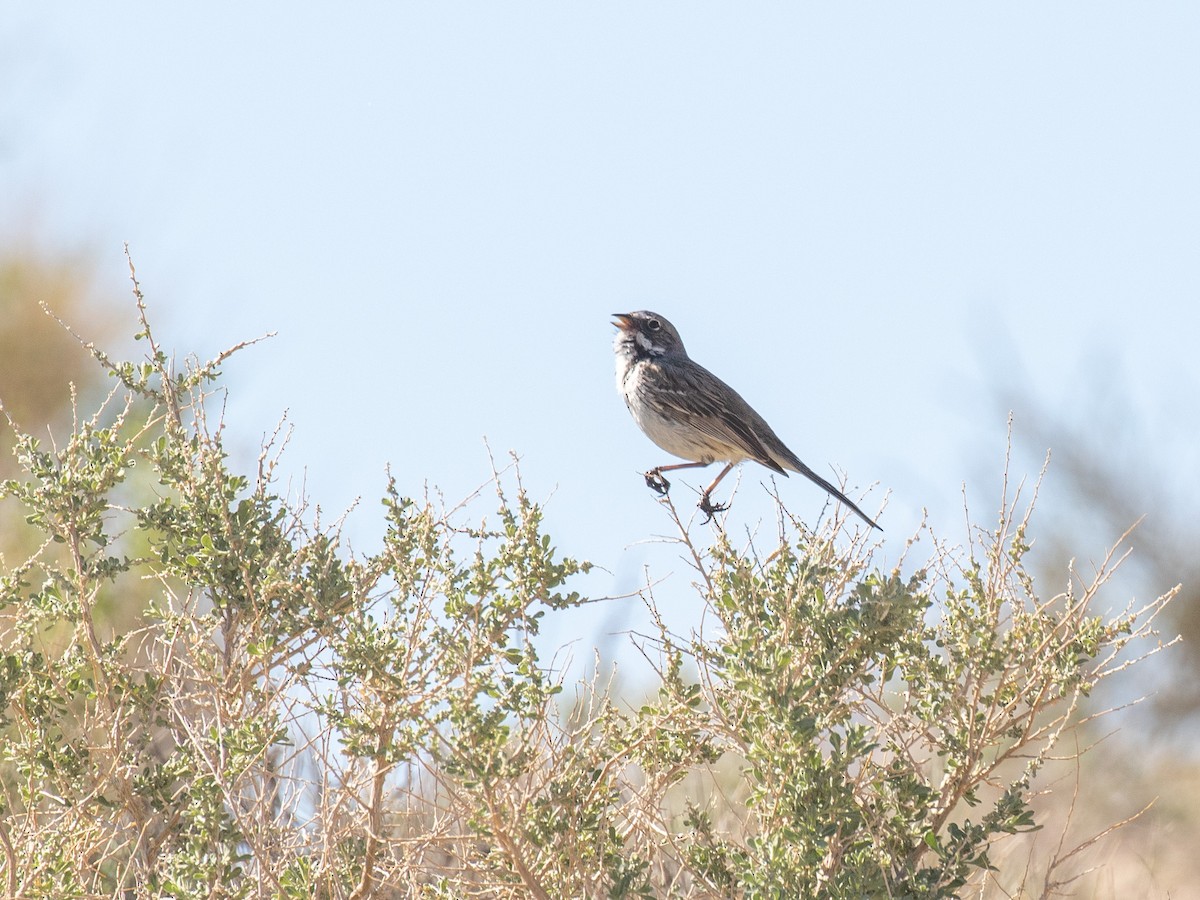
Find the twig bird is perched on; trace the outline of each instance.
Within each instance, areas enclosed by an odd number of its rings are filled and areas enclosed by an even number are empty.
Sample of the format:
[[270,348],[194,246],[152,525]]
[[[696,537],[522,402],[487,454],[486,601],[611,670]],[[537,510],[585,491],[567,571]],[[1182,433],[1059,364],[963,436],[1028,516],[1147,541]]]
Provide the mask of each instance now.
[[734,390],[688,356],[677,330],[662,316],[645,310],[614,315],[619,331],[615,340],[617,387],[639,427],[662,450],[691,462],[660,466],[645,473],[646,484],[662,495],[671,487],[662,472],[706,466],[721,460],[726,466],[702,494],[699,509],[710,517],[728,506],[711,504],[711,493],[734,466],[749,458],[785,476],[790,469],[803,475],[845,504],[873,528],[881,528],[833,485],[810,469],[781,441],[762,417]]

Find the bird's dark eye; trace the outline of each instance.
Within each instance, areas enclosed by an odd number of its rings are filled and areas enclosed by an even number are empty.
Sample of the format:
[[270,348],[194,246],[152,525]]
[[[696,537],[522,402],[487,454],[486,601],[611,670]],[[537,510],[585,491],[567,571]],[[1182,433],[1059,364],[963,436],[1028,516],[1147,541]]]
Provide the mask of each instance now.
[[661,323],[656,319],[650,319],[647,323],[647,330],[654,332],[661,330]]

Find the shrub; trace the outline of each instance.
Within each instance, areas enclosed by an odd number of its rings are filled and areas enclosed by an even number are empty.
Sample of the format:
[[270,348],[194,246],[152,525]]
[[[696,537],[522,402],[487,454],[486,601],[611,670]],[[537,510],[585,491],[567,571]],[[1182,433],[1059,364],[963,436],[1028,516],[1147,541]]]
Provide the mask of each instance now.
[[[717,528],[705,547],[664,501],[700,596],[720,623],[712,635],[673,636],[645,590],[660,630],[642,649],[659,667],[653,698],[637,709],[593,679],[572,708],[563,704],[563,682],[540,661],[534,640],[544,615],[566,616],[586,599],[568,588],[590,565],[558,554],[514,468],[494,474],[496,513],[476,524],[472,505],[449,511],[386,486],[383,550],[356,558],[273,487],[278,431],[250,475],[235,472],[210,416],[224,355],[175,373],[153,335],[134,281],[147,360],[122,363],[94,354],[118,382],[107,403],[49,448],[13,423],[21,475],[2,488],[44,538],[35,553],[0,570],[0,728],[0,887],[8,897],[948,897],[1005,883],[995,850],[1005,836],[1038,828],[1035,779],[1080,720],[1079,705],[1097,683],[1127,666],[1127,644],[1146,635],[1168,596],[1108,619],[1094,610],[1113,559],[1088,583],[1044,599],[1025,570],[1029,516],[1006,498],[996,528],[974,531],[971,547],[956,553],[938,543],[924,568],[879,571],[866,535],[850,538],[835,520],[814,533],[784,511],[770,552],[735,545]],[[1062,850],[1025,895],[1048,891],[1078,858]],[[109,628],[103,609],[136,602],[145,609],[134,629]]]

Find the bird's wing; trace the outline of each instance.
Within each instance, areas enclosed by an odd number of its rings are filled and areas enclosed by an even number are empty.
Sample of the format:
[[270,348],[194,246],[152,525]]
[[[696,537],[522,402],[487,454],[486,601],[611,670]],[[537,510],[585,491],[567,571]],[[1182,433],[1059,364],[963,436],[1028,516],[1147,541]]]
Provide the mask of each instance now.
[[749,458],[785,476],[787,471],[772,457],[759,433],[774,436],[766,422],[730,387],[706,369],[690,360],[671,361],[668,373],[661,363],[648,366],[643,377],[648,380],[646,396],[661,408],[662,414],[685,423],[718,442],[740,449]]
[[662,362],[648,365],[643,377],[648,379],[646,400],[658,405],[662,414],[687,423],[718,443],[739,448],[750,458],[781,474],[787,475],[786,466],[809,479],[848,507],[873,528],[883,530],[839,489],[802,462],[778,437],[762,417],[731,388],[707,370],[689,359],[671,362],[670,371],[664,371]]

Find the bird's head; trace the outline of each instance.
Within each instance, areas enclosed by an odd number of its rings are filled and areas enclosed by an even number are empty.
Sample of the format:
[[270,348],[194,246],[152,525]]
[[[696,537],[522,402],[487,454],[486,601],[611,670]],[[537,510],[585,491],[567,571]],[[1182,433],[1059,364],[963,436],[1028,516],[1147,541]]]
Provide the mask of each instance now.
[[654,312],[642,310],[634,312],[613,315],[616,320],[613,324],[620,330],[615,341],[618,352],[625,351],[639,358],[671,356],[686,357],[687,353],[676,329],[668,320]]

